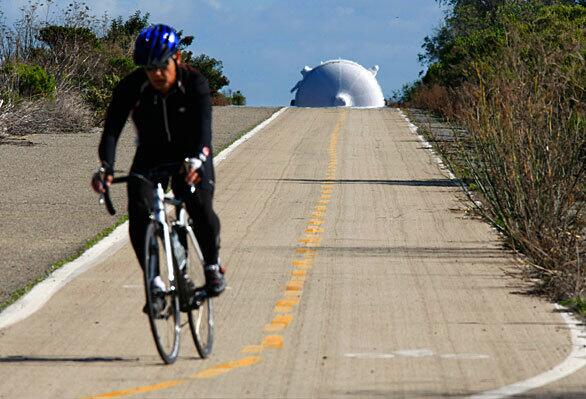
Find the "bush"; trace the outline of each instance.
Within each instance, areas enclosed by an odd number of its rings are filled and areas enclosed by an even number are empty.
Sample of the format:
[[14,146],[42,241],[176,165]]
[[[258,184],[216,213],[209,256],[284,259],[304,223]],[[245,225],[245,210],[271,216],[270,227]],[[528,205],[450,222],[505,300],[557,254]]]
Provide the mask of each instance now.
[[452,117],[454,113],[453,108],[453,102],[450,96],[449,90],[445,86],[438,84],[434,84],[428,85],[424,84],[417,87],[411,95],[408,105],[412,107],[427,109],[435,114],[450,117]]
[[[149,24],[149,14],[137,11],[125,20],[120,17],[110,21],[107,16],[99,20],[91,14],[89,7],[83,2],[72,0],[65,8],[53,14],[59,15],[58,20],[47,20],[52,1],[44,3],[47,8],[46,19],[41,24],[39,14],[41,4],[35,1],[22,9],[23,17],[14,24],[14,28],[8,27],[0,15],[0,98],[4,103],[0,112],[5,113],[8,105],[15,112],[24,112],[23,118],[28,118],[27,110],[34,108],[31,104],[19,108],[20,102],[39,97],[39,101],[53,97],[59,93],[75,93],[86,101],[82,109],[90,107],[97,123],[102,121],[114,87],[118,81],[136,68],[132,58],[134,41],[139,32]],[[234,98],[225,98],[215,94],[230,82],[222,71],[222,62],[204,54],[196,56],[184,49],[193,42],[193,36],[184,36],[179,32],[183,62],[196,67],[208,80],[216,104],[245,104],[245,98],[239,91]],[[6,134],[5,126],[0,128]]]
[[225,89],[220,92],[215,94],[214,97],[217,97],[215,105],[229,105],[242,106],[246,105],[246,97],[238,90],[234,92],[230,89]]
[[13,70],[18,83],[18,91],[20,96],[28,98],[37,96],[46,97],[51,97],[55,94],[56,83],[55,78],[38,65],[18,64]]
[[58,49],[72,43],[83,43],[90,47],[99,47],[100,43],[95,33],[91,29],[84,27],[73,27],[65,26],[52,25],[41,28],[39,31],[38,39],[44,42],[52,49]]
[[120,57],[115,57],[109,60],[108,64],[112,69],[116,71],[118,75],[124,76],[132,72],[137,67],[132,58],[125,56]]
[[[451,117],[465,131],[453,131],[459,140],[455,143],[440,143],[440,149],[456,173],[471,183],[482,197],[483,206],[478,210],[503,232],[509,245],[525,254],[530,263],[529,275],[536,280],[540,290],[554,298],[584,298],[586,291],[584,272],[586,253],[586,103],[586,69],[583,64],[586,57],[586,7],[570,1],[531,1],[473,2],[450,0],[455,10],[448,16],[446,25],[432,39],[426,38],[422,59],[432,62],[424,78],[408,88],[407,93],[411,104]],[[481,4],[488,5],[486,9],[474,8]]]
[[220,89],[230,83],[227,77],[223,73],[223,66],[222,61],[215,59],[204,54],[194,57],[192,53],[188,51],[184,51],[182,54],[182,62],[195,68],[203,74],[207,78],[211,93],[214,94],[218,93]]
[[584,212],[586,186],[584,165],[586,165],[586,110],[583,86],[586,80],[580,53],[586,44],[583,35],[576,36],[568,24],[565,30],[556,32],[559,41],[547,43],[540,32],[513,30],[509,33],[509,44],[502,57],[493,63],[493,73],[478,73],[479,84],[469,84],[459,91],[460,107],[458,119],[469,134],[463,138],[460,155],[466,160],[465,165],[485,199],[483,214],[505,233],[511,246],[523,252],[536,267],[531,274],[541,277],[542,289],[557,299],[585,293],[586,285],[583,273],[585,253],[586,216]]
[[111,99],[112,93],[116,85],[121,79],[117,74],[107,74],[102,77],[102,81],[98,84],[93,83],[89,83],[85,89],[83,90],[84,98],[94,112],[95,119],[98,121],[102,121],[105,117],[105,112]]
[[134,43],[134,40],[141,30],[149,26],[149,22],[150,14],[145,12],[144,16],[141,11],[137,9],[125,22],[121,16],[111,21],[109,29],[104,38],[111,45],[115,45],[124,53],[130,53]]
[[227,97],[222,93],[219,92],[212,95],[212,105],[215,106],[227,106],[231,104],[229,98]]
[[246,105],[246,98],[238,89],[236,92],[232,93],[230,100],[231,104],[237,106],[242,106]]
[[93,126],[93,120],[91,112],[85,103],[80,93],[73,91],[61,92],[57,91],[54,99],[41,98],[24,100],[16,104],[11,104],[6,107],[0,108],[0,125],[5,129],[0,134],[15,136],[44,133],[72,133],[83,132]]

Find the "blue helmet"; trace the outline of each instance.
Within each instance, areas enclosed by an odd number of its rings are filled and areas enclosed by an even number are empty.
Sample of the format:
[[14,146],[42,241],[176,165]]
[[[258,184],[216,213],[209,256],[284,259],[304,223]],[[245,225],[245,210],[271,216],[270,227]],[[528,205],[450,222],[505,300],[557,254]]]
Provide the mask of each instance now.
[[168,59],[179,50],[179,37],[177,33],[172,27],[161,24],[150,26],[142,30],[136,40],[134,50],[134,60],[135,64],[149,68],[164,68],[167,64]]

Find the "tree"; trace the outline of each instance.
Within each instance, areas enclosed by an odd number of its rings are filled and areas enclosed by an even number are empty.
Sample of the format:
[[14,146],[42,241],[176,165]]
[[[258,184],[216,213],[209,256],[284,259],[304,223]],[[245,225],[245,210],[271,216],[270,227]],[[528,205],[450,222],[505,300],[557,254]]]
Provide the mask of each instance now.
[[436,30],[435,34],[425,38],[422,46],[423,52],[419,56],[420,63],[430,66],[422,80],[426,85],[438,84],[449,87],[456,87],[469,80],[474,80],[479,69],[489,68],[490,60],[499,56],[501,50],[506,46],[507,38],[507,31],[513,26],[535,20],[544,9],[557,5],[563,5],[573,7],[586,1],[586,0],[435,0],[439,3],[451,6],[449,11],[446,15],[443,26]]
[[182,51],[182,62],[195,68],[201,72],[207,79],[209,84],[211,93],[216,94],[222,87],[226,86],[230,83],[228,78],[222,73],[223,66],[222,62],[205,54],[202,54],[194,57],[192,51]]
[[242,94],[240,90],[234,91],[228,88],[227,88],[216,94],[216,105],[229,105],[242,106],[246,105],[246,97]]
[[132,47],[137,36],[141,31],[149,25],[150,12],[143,15],[141,11],[137,9],[125,22],[121,16],[111,21],[110,27],[104,39],[115,44],[128,55],[132,52]]
[[242,106],[246,105],[246,97],[238,90],[232,94],[231,99],[231,104],[234,105],[238,106]]
[[74,43],[78,44],[82,43],[91,47],[95,47],[98,46],[99,41],[96,35],[91,29],[84,27],[77,27],[53,25],[45,26],[39,30],[38,39],[45,43],[53,50],[66,47]]

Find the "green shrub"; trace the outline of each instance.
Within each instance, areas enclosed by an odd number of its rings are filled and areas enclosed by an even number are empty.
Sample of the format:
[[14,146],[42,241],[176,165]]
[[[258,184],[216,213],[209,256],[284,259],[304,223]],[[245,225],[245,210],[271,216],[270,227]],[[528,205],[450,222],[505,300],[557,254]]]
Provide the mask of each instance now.
[[146,13],[142,14],[141,10],[136,10],[125,22],[121,16],[111,21],[110,26],[104,40],[110,44],[114,44],[123,49],[131,47],[134,40],[141,30],[149,26],[150,13]]
[[83,92],[84,98],[94,112],[97,120],[100,121],[104,119],[104,113],[107,108],[110,101],[113,90],[116,85],[121,79],[119,75],[115,74],[108,74],[103,76],[102,81],[98,84],[89,83]]
[[579,313],[583,316],[586,317],[586,297],[581,297],[577,296],[570,298],[560,302],[562,305],[567,307],[578,312]]
[[223,65],[221,61],[209,56],[202,54],[194,57],[190,51],[182,51],[182,62],[195,68],[198,70],[207,78],[211,93],[214,94],[218,93],[221,88],[228,85],[230,83],[228,78],[223,73]]
[[137,67],[133,60],[129,57],[123,56],[121,57],[115,57],[109,60],[109,66],[115,70],[118,74],[124,76],[132,72]]
[[242,106],[246,105],[246,98],[238,89],[236,92],[232,93],[232,95],[230,99],[232,105],[241,106]]
[[55,94],[56,82],[54,77],[46,72],[43,68],[38,65],[19,64],[14,69],[18,83],[18,91],[21,97],[32,97],[36,96],[47,97],[51,97]]
[[46,43],[51,49],[60,48],[69,44],[76,43],[80,44],[83,43],[91,47],[99,47],[99,40],[95,33],[91,29],[84,27],[75,27],[67,26],[52,25],[41,28],[39,31],[38,39]]
[[[7,26],[0,16],[0,99],[7,103],[14,104],[25,102],[32,97],[34,101],[57,100],[61,93],[73,90],[77,95],[81,95],[93,112],[97,122],[103,120],[104,112],[111,98],[112,89],[120,79],[136,69],[132,56],[134,41],[139,32],[149,24],[149,14],[138,10],[126,19],[121,17],[111,20],[105,14],[104,19],[99,19],[91,14],[89,7],[83,2],[73,0],[60,12],[56,12],[57,18],[49,18],[42,22],[37,16],[38,1],[22,8],[23,17],[14,24],[14,30]],[[193,43],[193,36],[185,36],[179,31],[182,62],[195,67],[208,79],[214,103],[245,105],[245,97],[237,91],[234,98],[217,95],[220,89],[229,84],[228,78],[223,74],[221,61],[203,54],[196,56],[186,49]]]

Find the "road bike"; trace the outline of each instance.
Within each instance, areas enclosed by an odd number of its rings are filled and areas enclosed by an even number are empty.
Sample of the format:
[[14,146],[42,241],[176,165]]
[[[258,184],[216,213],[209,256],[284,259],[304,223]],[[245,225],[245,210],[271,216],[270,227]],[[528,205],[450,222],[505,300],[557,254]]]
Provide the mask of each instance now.
[[[186,313],[193,340],[199,355],[203,358],[208,357],[212,352],[214,330],[213,311],[213,302],[203,287],[205,280],[203,276],[203,256],[192,227],[193,221],[188,219],[184,203],[181,199],[165,193],[161,184],[154,181],[171,175],[173,168],[178,169],[180,164],[169,164],[152,169],[146,174],[131,173],[113,179],[112,184],[127,182],[131,179],[140,179],[152,185],[152,207],[150,213],[150,221],[145,236],[145,249],[143,257],[146,300],[145,310],[148,315],[151,329],[159,355],[166,364],[172,364],[178,356],[181,330],[185,323],[181,324],[181,312]],[[107,187],[104,183],[105,193],[100,197],[111,216],[116,213]],[[200,288],[195,288],[198,282],[202,283]],[[194,284],[189,283],[189,277]]]

